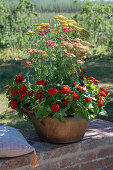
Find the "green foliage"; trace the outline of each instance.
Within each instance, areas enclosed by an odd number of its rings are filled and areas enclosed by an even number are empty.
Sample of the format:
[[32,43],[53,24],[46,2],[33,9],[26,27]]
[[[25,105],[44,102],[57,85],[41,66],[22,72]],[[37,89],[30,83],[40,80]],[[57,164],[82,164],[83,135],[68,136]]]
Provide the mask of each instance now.
[[[113,5],[107,4],[102,4],[95,2],[89,2],[89,1],[85,3],[84,4],[79,14],[77,12],[74,16],[74,18],[78,23],[79,21],[80,25],[90,32],[90,41],[94,43],[97,46],[102,44],[103,45],[108,47],[107,50],[109,50],[109,44],[112,50],[112,45],[110,45],[112,41],[111,36],[112,38],[113,34],[110,25],[112,25],[113,23]],[[110,50],[108,53],[110,54]]]

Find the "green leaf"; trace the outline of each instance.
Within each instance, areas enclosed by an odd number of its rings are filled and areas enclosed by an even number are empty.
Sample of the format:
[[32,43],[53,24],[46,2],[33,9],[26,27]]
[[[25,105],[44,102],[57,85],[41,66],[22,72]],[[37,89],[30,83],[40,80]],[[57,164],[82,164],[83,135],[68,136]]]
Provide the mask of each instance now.
[[76,121],[80,121],[81,117],[79,114],[74,114],[74,119],[75,117]]

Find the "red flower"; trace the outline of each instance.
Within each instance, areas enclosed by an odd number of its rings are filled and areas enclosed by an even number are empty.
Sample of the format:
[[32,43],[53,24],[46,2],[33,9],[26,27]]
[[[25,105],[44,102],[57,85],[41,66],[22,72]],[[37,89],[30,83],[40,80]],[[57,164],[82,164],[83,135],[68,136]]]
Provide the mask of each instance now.
[[46,31],[42,30],[41,29],[38,33],[38,35],[46,35],[48,33]]
[[93,80],[89,80],[90,83],[94,83],[94,81]]
[[99,91],[99,94],[104,97],[108,96],[107,95],[104,91]]
[[8,89],[9,88],[9,84],[8,83],[5,87],[5,89]]
[[55,103],[51,105],[50,108],[52,112],[57,112],[55,111],[59,110],[59,105],[56,103]]
[[77,92],[78,90],[81,94],[81,91],[85,92],[85,90],[82,90],[84,89],[80,86],[77,87]]
[[95,79],[95,78],[91,76],[88,78],[94,81]]
[[17,94],[17,89],[16,88],[12,88],[11,90],[11,94],[14,96],[18,95]]
[[19,89],[20,95],[25,95],[27,91],[27,87],[25,86],[20,86],[20,91]]
[[82,75],[79,77],[83,80],[86,76],[82,74]]
[[17,75],[15,79],[15,82],[18,84],[23,82],[24,80],[22,76],[20,75],[22,74],[18,75]]
[[63,102],[66,107],[67,105],[67,104],[69,101],[68,97],[64,102]]
[[95,80],[94,81],[94,82],[99,84],[100,82],[101,81]]
[[48,90],[48,94],[51,95],[57,94],[57,89],[55,88],[49,88]]
[[60,90],[60,93],[66,94],[70,94],[71,92],[71,91],[70,87],[66,86],[62,86]]
[[39,81],[38,79],[36,83],[38,84],[36,85],[46,85],[46,84],[45,80],[41,79]]
[[19,101],[21,101],[24,97],[25,96],[21,95],[19,97]]
[[35,94],[35,91],[29,91],[28,94],[29,97],[34,95],[32,94]]
[[92,102],[92,99],[87,97],[85,97],[85,101],[88,102]]
[[41,91],[40,93],[37,93],[35,97],[36,102],[37,101],[41,101],[42,99],[43,97],[44,99],[44,95]]
[[80,100],[80,95],[75,93],[73,93],[73,95],[74,99],[79,100]]
[[31,110],[27,107],[24,107],[22,110],[24,114],[29,114],[27,113]]
[[85,72],[83,73],[87,74],[87,72],[81,68],[80,68],[82,72]]
[[102,88],[100,88],[99,94],[104,97],[106,97],[108,94],[106,90]]
[[14,101],[10,101],[10,106],[12,109],[16,109],[17,105],[17,101],[13,100]]
[[101,107],[104,103],[104,98],[101,96],[100,95],[98,102],[98,103]]
[[76,30],[73,30],[73,29],[69,27],[70,28],[62,28],[60,29],[64,32],[72,32]]

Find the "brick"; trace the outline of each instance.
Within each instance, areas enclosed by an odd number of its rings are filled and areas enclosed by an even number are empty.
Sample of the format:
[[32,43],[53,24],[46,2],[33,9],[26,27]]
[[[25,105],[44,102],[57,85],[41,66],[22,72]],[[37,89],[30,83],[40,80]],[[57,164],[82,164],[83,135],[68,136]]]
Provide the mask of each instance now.
[[50,159],[50,158],[54,158],[68,154],[75,153],[77,153],[79,150],[79,144],[73,143],[72,144],[64,145],[59,145],[59,147],[55,148],[48,152],[44,152],[43,155],[43,160]]
[[72,167],[68,167],[64,169],[66,170],[79,170],[79,166],[74,166]]
[[100,160],[95,160],[95,161],[84,164],[82,164],[80,170],[95,170],[101,168],[105,168],[109,167],[113,165],[113,156],[112,158],[108,158]]
[[35,168],[32,169],[35,170],[61,170],[60,165],[60,161],[55,161],[57,162],[50,162],[52,163],[49,162],[45,164],[42,164]]
[[[23,166],[30,165],[33,155],[33,153],[29,153],[31,154],[28,154],[21,156],[13,158],[9,158],[5,159],[4,157],[2,165],[0,166],[0,170],[11,170],[15,168],[18,168]],[[39,153],[37,154],[38,156],[38,161],[39,159]]]
[[62,160],[61,165],[62,168],[74,165],[76,165],[76,164],[85,162],[96,159],[96,154],[94,153],[90,153],[88,154],[84,155],[86,154],[82,155],[84,154],[80,155],[76,156],[76,155],[66,158]]
[[100,150],[97,155],[98,159],[100,157],[103,157],[113,155],[113,145],[112,147]]
[[102,144],[104,149],[104,145],[106,145],[113,144],[113,137],[109,137],[108,135],[108,137],[99,135],[95,135],[96,137],[92,139],[93,138],[87,139],[85,139],[81,144],[81,150],[82,152],[94,149],[97,149],[98,152],[98,148],[102,146]]

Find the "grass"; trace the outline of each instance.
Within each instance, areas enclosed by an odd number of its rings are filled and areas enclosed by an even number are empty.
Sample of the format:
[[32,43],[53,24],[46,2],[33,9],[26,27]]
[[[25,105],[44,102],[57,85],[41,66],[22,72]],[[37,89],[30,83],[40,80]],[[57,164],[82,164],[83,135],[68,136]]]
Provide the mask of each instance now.
[[[0,78],[1,82],[2,82],[0,86],[1,90],[0,99],[0,125],[8,125],[19,129],[23,131],[27,131],[32,130],[34,129],[30,121],[25,119],[25,117],[23,118],[19,118],[16,111],[11,110],[11,108],[8,108],[8,102],[5,96],[5,91],[3,87],[8,83],[12,81],[15,74],[17,74],[21,72],[23,73],[24,72],[26,68],[20,65],[20,60],[19,60],[14,63],[14,60],[10,60],[10,63],[4,63],[4,65],[1,64],[0,67]],[[104,119],[106,120],[113,121],[113,110],[112,112],[113,104],[113,82],[112,78],[113,76],[113,58],[109,59],[109,60],[106,58],[102,59],[96,58],[95,61],[90,58],[88,60],[87,58],[85,65],[84,64],[84,68],[88,73],[88,74],[93,76],[97,79],[101,81],[101,83],[100,85],[106,89],[109,93],[109,102],[106,106],[106,108],[105,108],[108,114],[108,117],[100,116],[98,118]]]

